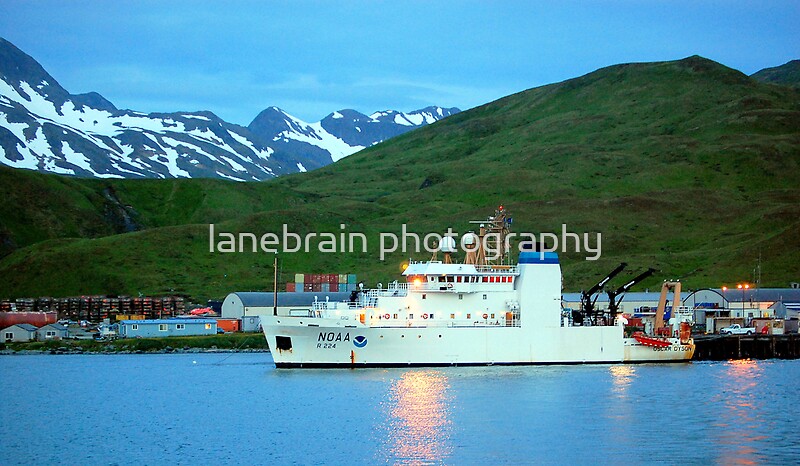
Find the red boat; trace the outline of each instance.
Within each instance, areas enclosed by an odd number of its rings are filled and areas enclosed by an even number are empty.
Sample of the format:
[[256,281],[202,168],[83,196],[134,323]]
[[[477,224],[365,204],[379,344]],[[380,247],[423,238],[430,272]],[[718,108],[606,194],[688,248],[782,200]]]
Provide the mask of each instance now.
[[635,340],[642,344],[646,346],[657,347],[668,347],[672,345],[670,341],[664,338],[649,336],[646,335],[641,332],[636,332],[633,336]]

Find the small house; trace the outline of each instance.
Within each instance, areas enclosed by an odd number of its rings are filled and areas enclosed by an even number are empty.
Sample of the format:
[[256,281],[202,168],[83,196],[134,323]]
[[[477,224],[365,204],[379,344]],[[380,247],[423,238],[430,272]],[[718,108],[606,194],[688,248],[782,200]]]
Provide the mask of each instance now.
[[119,328],[119,336],[123,338],[153,338],[175,336],[212,335],[217,334],[217,321],[213,319],[177,318],[170,319],[138,320],[125,320],[118,322]]
[[36,330],[36,340],[40,341],[55,340],[59,340],[64,339],[68,337],[68,328],[60,324],[49,324],[43,326]]
[[21,323],[12,325],[1,330],[0,333],[2,333],[4,342],[27,342],[35,339],[37,328],[33,325],[25,323]]

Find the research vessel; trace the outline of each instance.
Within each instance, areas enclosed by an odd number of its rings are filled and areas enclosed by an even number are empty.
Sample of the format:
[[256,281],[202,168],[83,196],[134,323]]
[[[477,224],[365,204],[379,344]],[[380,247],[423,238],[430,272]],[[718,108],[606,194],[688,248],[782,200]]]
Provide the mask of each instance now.
[[679,308],[680,286],[666,281],[656,316],[648,332],[641,331],[627,335],[623,316],[619,313],[616,298],[609,302],[609,310],[594,310],[592,301],[576,310],[564,309],[562,302],[562,273],[557,253],[535,248],[520,251],[517,264],[487,260],[487,239],[492,238],[502,257],[508,257],[504,239],[511,222],[502,206],[483,223],[467,244],[471,247],[462,263],[452,261],[453,244],[442,241],[443,259],[409,263],[402,274],[404,280],[354,292],[349,301],[316,301],[306,315],[262,315],[261,324],[276,366],[282,368],[373,367],[507,365],[666,362],[690,361],[695,349],[687,319],[675,311],[666,323],[663,318],[668,289],[672,288],[675,296],[674,310]]

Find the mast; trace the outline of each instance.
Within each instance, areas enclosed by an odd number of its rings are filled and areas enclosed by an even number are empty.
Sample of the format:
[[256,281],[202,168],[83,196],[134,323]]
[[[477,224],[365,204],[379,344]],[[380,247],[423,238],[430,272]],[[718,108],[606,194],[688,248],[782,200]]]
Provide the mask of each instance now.
[[277,263],[278,257],[276,252],[274,256],[274,262],[273,267],[274,265],[273,298],[273,315],[277,317],[277,286],[278,270]]

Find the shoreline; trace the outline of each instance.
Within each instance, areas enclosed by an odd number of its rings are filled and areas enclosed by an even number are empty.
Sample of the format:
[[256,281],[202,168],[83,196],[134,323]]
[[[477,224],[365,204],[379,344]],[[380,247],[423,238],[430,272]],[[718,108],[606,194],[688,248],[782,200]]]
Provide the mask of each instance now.
[[262,352],[269,352],[266,340],[262,333],[230,333],[213,335],[149,338],[126,338],[110,340],[83,340],[67,339],[40,341],[0,343],[0,355],[57,354],[160,354]]

